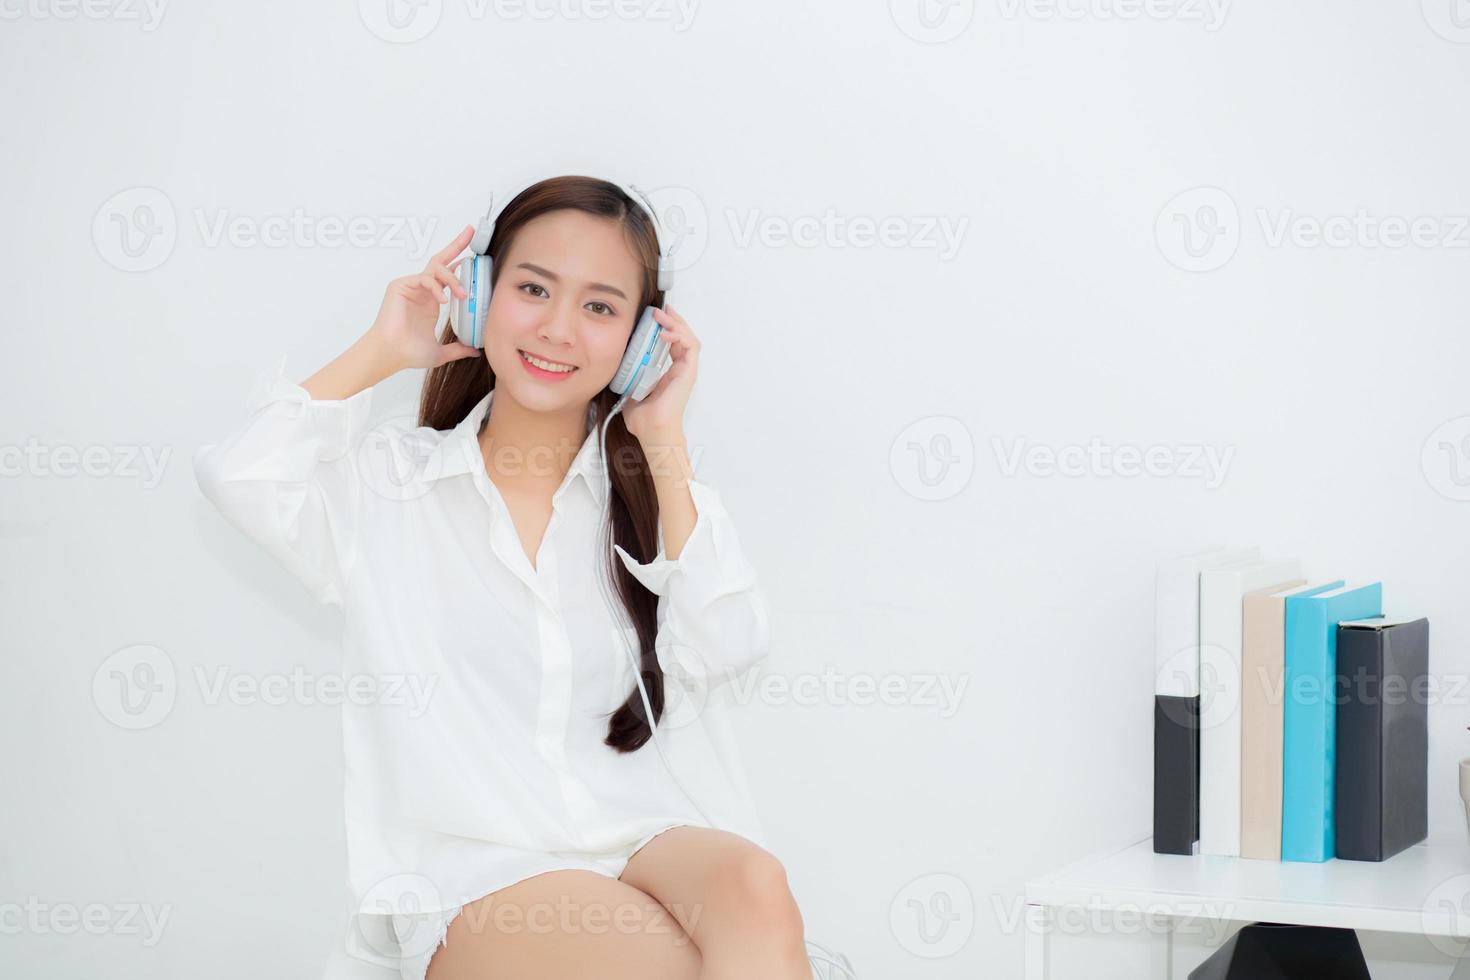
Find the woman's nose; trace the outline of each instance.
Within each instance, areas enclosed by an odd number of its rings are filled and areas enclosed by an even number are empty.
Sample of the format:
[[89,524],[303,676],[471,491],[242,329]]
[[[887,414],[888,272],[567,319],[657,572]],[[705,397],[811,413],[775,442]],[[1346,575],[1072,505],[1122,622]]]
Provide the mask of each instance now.
[[548,310],[540,325],[539,336],[549,343],[559,344],[568,342],[574,335],[574,327],[572,321],[573,311],[563,308],[558,304],[553,304]]

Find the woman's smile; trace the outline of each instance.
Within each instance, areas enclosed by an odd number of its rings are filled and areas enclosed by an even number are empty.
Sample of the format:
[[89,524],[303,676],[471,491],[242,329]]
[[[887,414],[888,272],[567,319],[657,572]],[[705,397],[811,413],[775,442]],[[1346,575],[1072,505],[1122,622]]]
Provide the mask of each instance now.
[[562,380],[569,376],[577,370],[575,366],[534,356],[523,350],[518,350],[521,362],[529,373],[544,380]]

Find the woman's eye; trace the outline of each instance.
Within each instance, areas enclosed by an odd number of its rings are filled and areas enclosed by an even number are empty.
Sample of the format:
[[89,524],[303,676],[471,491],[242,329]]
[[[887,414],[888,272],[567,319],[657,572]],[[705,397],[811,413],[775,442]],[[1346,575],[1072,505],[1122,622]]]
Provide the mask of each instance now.
[[608,304],[597,301],[587,304],[588,308],[598,315],[605,315],[612,314],[614,311]]
[[548,295],[545,290],[539,283],[529,282],[521,285],[519,288],[524,291],[528,291],[535,290],[540,292],[532,292],[531,295],[542,297]]

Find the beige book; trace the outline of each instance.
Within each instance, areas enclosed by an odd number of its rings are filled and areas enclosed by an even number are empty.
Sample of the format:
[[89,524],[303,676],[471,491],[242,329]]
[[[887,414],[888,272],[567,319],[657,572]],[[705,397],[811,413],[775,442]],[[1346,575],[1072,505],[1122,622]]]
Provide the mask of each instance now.
[[1282,828],[1283,735],[1285,643],[1284,638],[1285,600],[1289,595],[1306,594],[1332,587],[1332,582],[1305,583],[1298,581],[1244,594],[1242,601],[1241,780],[1241,857],[1280,861]]

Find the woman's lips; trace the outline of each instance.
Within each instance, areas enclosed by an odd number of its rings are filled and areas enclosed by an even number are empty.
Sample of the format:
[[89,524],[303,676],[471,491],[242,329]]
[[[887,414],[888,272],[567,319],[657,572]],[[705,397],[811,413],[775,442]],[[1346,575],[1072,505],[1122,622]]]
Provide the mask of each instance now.
[[526,352],[518,350],[519,360],[528,372],[539,379],[549,381],[559,381],[568,378],[578,369],[574,367],[567,371],[548,371],[533,364],[526,358]]

